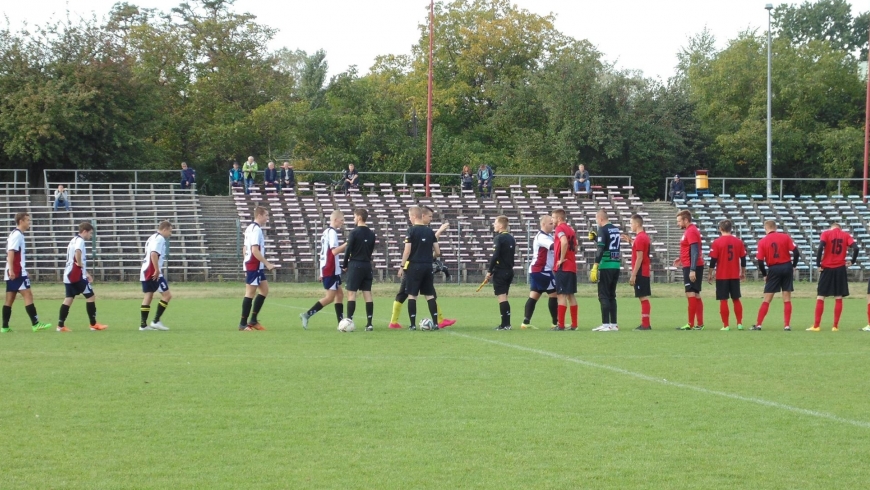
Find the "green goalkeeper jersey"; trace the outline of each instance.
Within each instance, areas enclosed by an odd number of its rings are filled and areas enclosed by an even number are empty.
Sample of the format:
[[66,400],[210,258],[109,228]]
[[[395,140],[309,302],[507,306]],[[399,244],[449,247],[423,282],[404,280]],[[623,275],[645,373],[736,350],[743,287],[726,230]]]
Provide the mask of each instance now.
[[609,222],[607,224],[599,228],[597,240],[598,254],[596,258],[600,270],[607,269],[621,269],[621,239],[619,229]]

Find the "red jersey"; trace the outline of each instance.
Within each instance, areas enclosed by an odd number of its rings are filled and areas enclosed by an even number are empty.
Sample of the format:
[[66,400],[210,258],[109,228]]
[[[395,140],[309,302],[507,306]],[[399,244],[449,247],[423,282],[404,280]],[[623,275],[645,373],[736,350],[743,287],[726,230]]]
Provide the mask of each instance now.
[[839,228],[832,228],[822,233],[820,239],[820,245],[824,247],[821,265],[823,269],[841,267],[845,266],[848,248],[855,243],[851,235]]
[[790,236],[784,233],[776,232],[771,232],[761,239],[758,243],[758,251],[755,259],[762,260],[769,266],[773,266],[788,263],[792,260],[791,253],[796,247]]
[[704,266],[704,260],[702,254],[702,250],[701,235],[699,229],[692,223],[690,223],[680,241],[680,256],[681,266],[685,268],[691,267],[691,244],[697,244],[698,248],[698,257],[695,266]]
[[741,258],[745,258],[747,254],[743,241],[732,235],[723,235],[712,242],[709,256],[717,261],[716,268],[716,280],[724,280],[739,279],[741,271]]
[[640,231],[632,242],[632,256],[631,263],[632,271],[634,270],[634,266],[638,256],[642,257],[643,261],[639,273],[640,276],[645,277],[650,277],[650,245],[651,245],[649,237],[644,231]]
[[577,272],[576,256],[577,242],[575,231],[566,223],[560,223],[555,230],[554,257],[554,265],[559,261],[562,256],[562,237],[567,237],[567,250],[564,255],[565,259],[563,263],[555,270],[566,272]]

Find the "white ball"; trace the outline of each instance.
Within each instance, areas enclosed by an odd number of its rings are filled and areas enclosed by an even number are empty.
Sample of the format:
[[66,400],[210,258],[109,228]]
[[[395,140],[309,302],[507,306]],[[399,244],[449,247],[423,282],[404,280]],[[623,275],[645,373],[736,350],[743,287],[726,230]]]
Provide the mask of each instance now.
[[436,328],[431,319],[429,318],[423,318],[420,322],[420,326],[422,330],[431,330],[436,329]]
[[351,332],[355,331],[355,325],[352,319],[348,318],[344,318],[339,322],[338,327],[338,331],[343,332]]

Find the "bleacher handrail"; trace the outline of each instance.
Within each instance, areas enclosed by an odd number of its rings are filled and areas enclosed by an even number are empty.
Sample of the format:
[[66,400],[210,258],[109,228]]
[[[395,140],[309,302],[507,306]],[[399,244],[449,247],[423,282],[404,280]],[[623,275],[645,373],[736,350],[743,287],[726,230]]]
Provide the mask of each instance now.
[[0,182],[4,183],[7,189],[26,191],[29,186],[29,171],[26,169],[0,169]]
[[[56,185],[61,184],[65,186],[74,192],[77,184],[113,184],[130,183],[137,187],[140,183],[150,185],[156,184],[165,185],[173,185],[178,186],[180,182],[180,169],[176,170],[95,170],[45,169],[43,172],[45,191],[47,195]],[[103,175],[105,174],[115,174],[132,176],[132,181],[128,179],[122,182],[91,181],[84,177],[90,175]],[[159,175],[161,174],[167,176],[167,181],[153,181],[143,178],[147,175]],[[58,174],[69,176],[63,179],[49,178]]]
[[[774,178],[771,180],[779,182],[779,188],[778,199],[782,199],[784,195],[784,182],[837,182],[837,194],[842,196],[842,182],[863,182],[864,178]],[[758,182],[762,182],[766,183],[767,179],[763,177],[713,177],[707,176],[708,187],[704,192],[713,193],[713,181],[721,181],[721,194],[726,194],[726,183],[731,181]],[[665,181],[664,200],[669,200],[670,196],[670,187],[674,177],[666,177]],[[689,185],[695,185],[695,175],[688,175],[680,178],[686,185],[688,195],[689,192]]]

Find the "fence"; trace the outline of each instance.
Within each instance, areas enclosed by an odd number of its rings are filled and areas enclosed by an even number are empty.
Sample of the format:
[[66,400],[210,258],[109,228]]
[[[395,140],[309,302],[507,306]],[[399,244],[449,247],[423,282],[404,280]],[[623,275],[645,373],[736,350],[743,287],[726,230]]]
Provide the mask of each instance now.
[[0,169],[0,182],[4,182],[4,190],[11,192],[15,191],[17,192],[26,190],[29,185],[29,172],[25,169]]
[[[784,195],[797,194],[826,193],[829,185],[836,182],[837,190],[837,195],[842,195],[844,182],[848,184],[852,182],[863,183],[863,178],[776,178],[772,180],[772,188],[778,183],[778,198],[782,199]],[[707,177],[709,187],[699,191],[713,193],[721,187],[721,194],[735,193],[728,190],[729,186],[732,187],[741,182],[745,183],[758,184],[761,189],[758,193],[740,191],[745,194],[751,194],[761,197],[766,193],[766,178],[737,177]],[[689,176],[681,179],[685,185],[688,194],[690,187],[696,186],[695,177]],[[670,196],[670,188],[673,177],[665,178],[664,200],[668,200]],[[793,183],[795,188],[787,192],[785,190],[788,183]],[[712,185],[718,181],[720,185]]]

